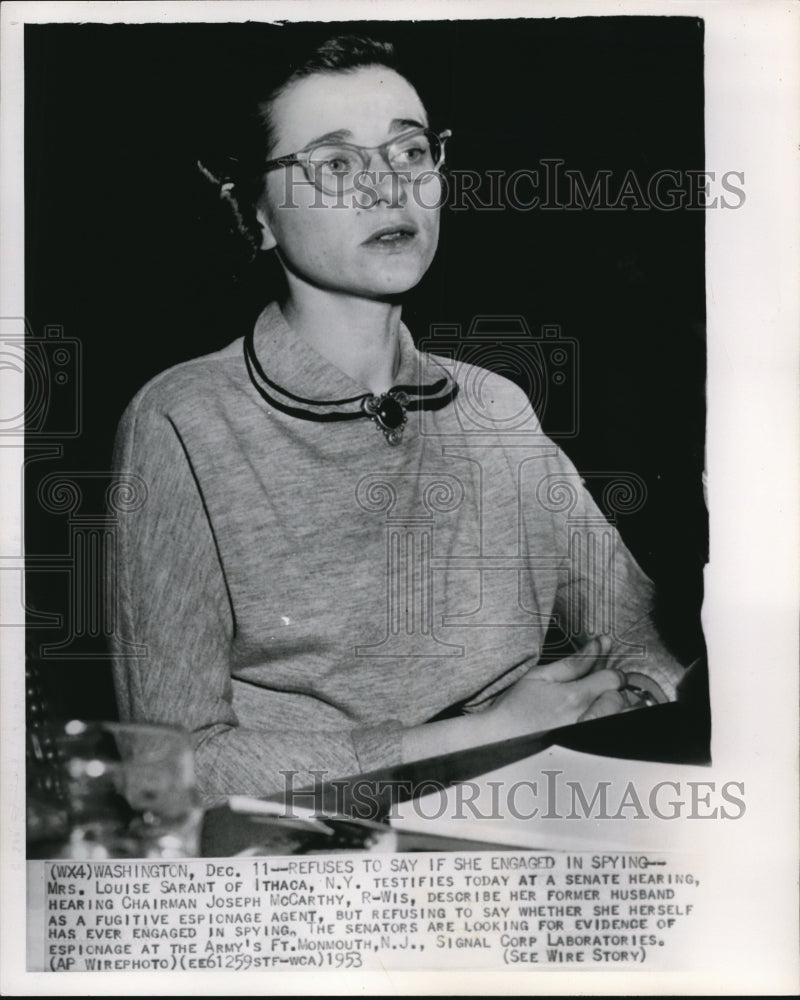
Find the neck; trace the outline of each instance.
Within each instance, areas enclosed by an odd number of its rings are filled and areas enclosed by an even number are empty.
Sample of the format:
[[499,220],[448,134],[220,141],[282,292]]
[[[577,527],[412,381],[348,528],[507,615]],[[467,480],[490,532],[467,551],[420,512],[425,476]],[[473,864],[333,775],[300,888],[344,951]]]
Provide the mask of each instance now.
[[399,363],[399,336],[401,308],[399,304],[333,293],[305,285],[301,289],[292,287],[291,279],[289,296],[283,307],[284,316],[296,335],[305,341],[327,360],[375,394],[383,393],[393,386]]

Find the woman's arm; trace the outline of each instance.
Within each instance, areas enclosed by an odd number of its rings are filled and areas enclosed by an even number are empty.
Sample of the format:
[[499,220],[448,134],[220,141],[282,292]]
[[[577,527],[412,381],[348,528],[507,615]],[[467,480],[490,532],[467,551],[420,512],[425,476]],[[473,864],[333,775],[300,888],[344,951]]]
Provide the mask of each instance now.
[[[231,669],[236,624],[223,567],[199,483],[178,429],[156,401],[140,397],[124,415],[118,434],[114,465],[119,473],[134,473],[145,482],[148,497],[142,507],[121,517],[115,574],[119,609],[120,633],[114,644],[114,679],[121,718],[182,726],[193,734],[198,782],[207,803],[233,793],[262,795],[283,787],[282,770],[295,771],[295,786],[313,782],[312,770],[323,768],[338,777],[399,760],[399,731],[375,732],[375,727],[311,732],[298,716],[278,711],[264,713],[263,727],[241,727],[235,710]],[[122,639],[144,646],[144,655],[132,657]]]
[[535,520],[544,521],[549,517],[553,532],[552,546],[560,561],[555,599],[554,614],[575,646],[582,647],[594,636],[604,636],[606,640],[602,656],[595,669],[607,668],[638,675],[637,684],[651,691],[657,701],[674,700],[683,669],[662,640],[654,621],[656,594],[654,586],[625,545],[617,529],[599,509],[570,460],[560,450],[541,463],[531,463],[524,495],[530,500],[525,510],[529,534],[535,534]]
[[402,755],[404,763],[526,735],[621,711],[626,704],[618,692],[625,682],[623,673],[605,667],[610,645],[608,639],[593,639],[576,655],[543,665],[535,665],[518,681],[496,698],[493,704],[485,711],[408,728],[403,731]]

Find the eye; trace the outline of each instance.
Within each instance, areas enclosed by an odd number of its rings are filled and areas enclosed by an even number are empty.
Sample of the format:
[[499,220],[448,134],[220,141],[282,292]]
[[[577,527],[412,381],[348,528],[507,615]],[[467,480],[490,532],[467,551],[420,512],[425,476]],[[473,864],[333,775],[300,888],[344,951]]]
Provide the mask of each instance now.
[[350,165],[348,161],[345,157],[337,156],[339,157],[330,157],[325,161],[324,166],[326,169],[334,173],[342,173],[347,171]]
[[409,164],[415,164],[427,157],[429,152],[427,143],[414,143],[402,147],[393,152],[393,160],[402,163]]
[[315,170],[320,171],[326,175],[345,175],[360,170],[361,162],[356,152],[347,148],[332,146],[324,146],[314,150],[311,160]]

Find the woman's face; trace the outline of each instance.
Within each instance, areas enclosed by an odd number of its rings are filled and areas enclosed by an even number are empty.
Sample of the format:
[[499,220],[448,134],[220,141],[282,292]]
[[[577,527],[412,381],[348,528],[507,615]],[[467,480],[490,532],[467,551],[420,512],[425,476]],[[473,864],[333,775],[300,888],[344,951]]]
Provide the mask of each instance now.
[[[294,276],[319,288],[374,299],[407,291],[421,279],[433,259],[438,241],[441,182],[436,174],[415,185],[390,171],[386,163],[376,154],[363,181],[370,193],[327,194],[316,189],[307,179],[301,166],[294,165],[269,172],[257,213],[264,232],[263,250],[277,246],[283,265]],[[336,132],[336,140],[373,148],[412,128],[429,124],[421,101],[406,79],[384,66],[371,66],[348,72],[314,74],[291,85],[273,102],[272,113],[275,140],[270,159],[300,151],[316,140]],[[389,227],[400,227],[403,236],[376,238]]]

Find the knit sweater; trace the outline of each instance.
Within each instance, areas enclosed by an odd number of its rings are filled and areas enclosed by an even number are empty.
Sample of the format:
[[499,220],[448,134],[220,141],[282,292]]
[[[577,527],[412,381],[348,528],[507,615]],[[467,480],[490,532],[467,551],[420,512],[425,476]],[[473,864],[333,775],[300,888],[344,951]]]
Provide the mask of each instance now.
[[[549,624],[557,620],[576,644],[603,630],[614,635],[613,665],[650,674],[671,697],[680,669],[663,648],[651,624],[652,585],[594,504],[569,460],[543,433],[523,391],[499,375],[418,352],[406,327],[401,328],[398,383],[439,394],[438,408],[410,409],[402,440],[394,448],[355,402],[365,390],[294,335],[275,303],[263,312],[255,328],[254,353],[268,380],[259,392],[245,362],[242,341],[162,373],[140,391],[121,418],[115,456],[116,471],[142,477],[147,501],[120,518],[116,570],[121,640],[115,644],[114,675],[121,718],[181,725],[193,734],[199,783],[207,802],[228,794],[264,794],[284,786],[280,771],[296,770],[295,786],[323,770],[328,779],[400,763],[402,727],[424,723],[451,705],[478,712],[537,661]],[[357,418],[318,419],[341,412],[357,413]],[[129,656],[131,641],[144,647],[144,655]]]

